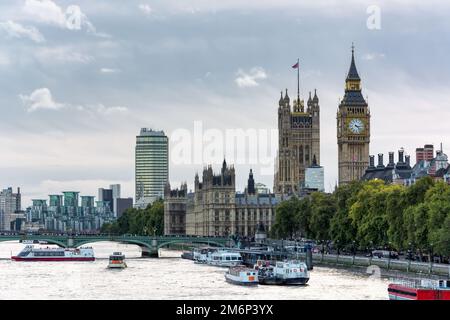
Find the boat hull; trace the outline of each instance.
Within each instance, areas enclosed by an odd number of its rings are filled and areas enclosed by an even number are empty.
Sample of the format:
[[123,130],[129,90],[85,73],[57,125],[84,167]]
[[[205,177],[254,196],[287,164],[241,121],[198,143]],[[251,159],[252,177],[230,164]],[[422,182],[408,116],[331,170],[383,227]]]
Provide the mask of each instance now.
[[277,277],[261,277],[260,275],[259,279],[259,283],[263,285],[304,285],[308,282],[309,278],[297,278],[285,279]]
[[236,280],[226,275],[225,274],[225,278],[227,282],[235,285],[248,286],[257,286],[258,284],[258,282],[256,281],[251,281],[253,282],[248,281],[244,281]]
[[450,289],[443,289],[421,288],[412,288],[396,284],[390,284],[388,287],[388,294],[390,300],[450,300]]
[[52,262],[71,261],[95,261],[95,257],[41,257],[25,258],[14,256],[10,258],[14,261],[27,262],[43,262],[41,261],[48,262]]
[[108,267],[110,269],[122,269],[127,268],[127,265],[125,264],[109,264]]

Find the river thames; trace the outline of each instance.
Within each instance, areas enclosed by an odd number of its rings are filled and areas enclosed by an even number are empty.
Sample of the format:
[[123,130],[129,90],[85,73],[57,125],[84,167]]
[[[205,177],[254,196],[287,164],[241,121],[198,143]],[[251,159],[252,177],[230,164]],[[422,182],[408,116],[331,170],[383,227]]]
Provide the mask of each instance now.
[[[10,260],[11,253],[16,255],[25,245],[15,242],[0,243],[0,299],[137,299],[188,299],[201,300],[214,299],[218,300],[231,299],[253,300],[264,299],[288,300],[355,299],[388,299],[387,291],[388,279],[372,275],[343,270],[315,266],[311,272],[308,286],[259,286],[252,288],[238,286],[227,283],[224,279],[225,268],[194,264],[191,260],[180,259],[181,252],[161,250],[159,259],[140,258],[141,252],[138,246],[104,242],[92,244],[97,260],[93,262],[15,262]],[[108,256],[114,251],[121,251],[126,255],[128,268],[121,270],[107,270]]]

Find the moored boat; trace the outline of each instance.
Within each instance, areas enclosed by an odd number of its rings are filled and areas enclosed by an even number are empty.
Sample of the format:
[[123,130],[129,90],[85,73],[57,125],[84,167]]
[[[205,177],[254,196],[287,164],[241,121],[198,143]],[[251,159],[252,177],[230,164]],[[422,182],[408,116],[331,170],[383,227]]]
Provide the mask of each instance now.
[[421,280],[419,281],[396,281],[388,285],[388,294],[390,300],[450,300],[450,280]]
[[243,263],[242,257],[240,253],[226,250],[218,250],[207,255],[206,260],[207,264],[215,266],[224,267],[230,267],[242,265]]
[[15,261],[48,261],[52,262],[57,261],[95,261],[94,252],[91,247],[71,248],[36,248],[32,245],[28,245],[16,256],[12,256],[11,259]]
[[111,256],[110,254],[108,268],[116,268],[122,269],[127,267],[127,265],[124,260],[125,260],[125,255],[120,252],[114,252]]
[[254,269],[258,271],[258,275],[259,283],[265,285],[302,285],[306,284],[309,280],[309,273],[306,264],[297,260],[275,261],[277,262],[258,260],[254,267]]
[[194,253],[191,251],[186,251],[182,253],[181,258],[183,259],[194,260]]
[[237,267],[232,267],[225,273],[225,277],[226,281],[233,284],[240,285],[249,286],[258,285],[258,275],[256,270],[240,266],[235,266]]

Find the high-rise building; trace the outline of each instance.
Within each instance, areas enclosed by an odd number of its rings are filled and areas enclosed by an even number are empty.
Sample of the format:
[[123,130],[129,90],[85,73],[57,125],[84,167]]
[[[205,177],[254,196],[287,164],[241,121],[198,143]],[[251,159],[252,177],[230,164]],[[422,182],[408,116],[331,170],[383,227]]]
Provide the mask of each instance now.
[[0,230],[9,231],[11,230],[11,222],[13,222],[13,217],[14,213],[21,211],[21,197],[20,188],[17,189],[17,193],[14,193],[12,187],[5,189],[0,192]]
[[345,184],[355,180],[359,180],[363,176],[368,165],[369,155],[370,131],[370,113],[368,105],[363,96],[361,90],[361,80],[356,68],[354,54],[354,50],[352,47],[352,56],[350,68],[346,80],[345,96],[340,103],[337,115],[337,130],[338,152],[339,176],[339,184]]
[[112,190],[112,195],[113,199],[118,198],[122,197],[121,196],[121,185],[119,184],[112,184],[114,185],[110,185],[110,189]]
[[127,209],[132,208],[133,208],[133,198],[115,198],[114,201],[114,206],[115,208],[114,215],[116,218],[120,218]]
[[98,201],[104,202],[104,204],[109,206],[110,210],[113,211],[114,202],[113,199],[113,190],[111,189],[99,188],[98,191]]
[[154,131],[151,129],[142,128],[140,134],[136,138],[135,161],[135,182],[136,206],[142,208],[160,198],[164,198],[164,187],[168,181],[169,171],[169,163],[168,138],[163,131]]
[[117,216],[117,205],[116,207],[117,201],[115,200],[121,198],[121,185],[119,184],[114,184],[109,186],[112,191],[112,208],[111,208],[115,215]]
[[279,144],[277,157],[275,166],[274,185],[274,192],[277,194],[294,194],[298,193],[305,180],[305,169],[311,165],[314,155],[320,164],[320,111],[319,100],[316,90],[312,99],[310,91],[306,109],[305,111],[304,101],[300,99],[298,94],[297,99],[293,101],[293,107],[290,106],[290,99],[287,92],[283,98],[283,92],[279,101],[278,116]]
[[[33,199],[32,207],[27,208],[24,226],[20,225],[22,218],[19,214],[16,220],[17,229],[23,230],[34,231],[42,230],[64,232],[70,231],[75,232],[98,232],[103,224],[114,221],[114,216],[109,208],[109,201],[97,201],[97,206],[95,206],[95,196],[80,196],[78,192],[63,192],[63,195],[49,195],[49,207],[46,199]],[[81,207],[80,204],[80,197],[81,199]]]

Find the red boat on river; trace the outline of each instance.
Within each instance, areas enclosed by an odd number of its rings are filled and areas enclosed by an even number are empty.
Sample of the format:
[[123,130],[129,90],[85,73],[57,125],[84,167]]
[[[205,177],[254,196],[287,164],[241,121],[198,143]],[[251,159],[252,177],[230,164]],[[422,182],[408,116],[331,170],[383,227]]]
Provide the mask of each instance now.
[[388,289],[389,299],[392,300],[450,300],[450,280],[422,280],[418,281],[400,281],[397,283],[393,283],[389,284]]

